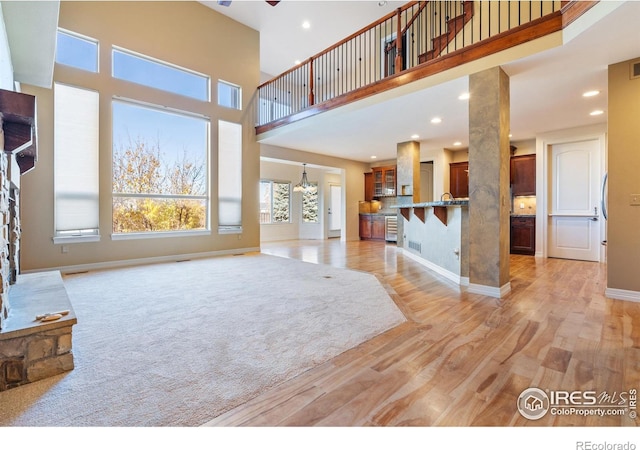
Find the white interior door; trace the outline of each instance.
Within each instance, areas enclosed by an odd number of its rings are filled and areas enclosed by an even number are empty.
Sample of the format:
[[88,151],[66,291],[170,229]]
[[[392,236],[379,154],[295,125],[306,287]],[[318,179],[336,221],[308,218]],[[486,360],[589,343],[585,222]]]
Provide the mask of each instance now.
[[599,261],[600,253],[600,191],[600,152],[598,140],[585,141],[559,144],[553,145],[551,151],[551,211],[549,219],[549,240],[548,255],[552,257],[591,261]]
[[341,237],[342,219],[342,186],[331,184],[329,187],[330,190],[329,195],[329,203],[327,211],[328,233],[329,238]]

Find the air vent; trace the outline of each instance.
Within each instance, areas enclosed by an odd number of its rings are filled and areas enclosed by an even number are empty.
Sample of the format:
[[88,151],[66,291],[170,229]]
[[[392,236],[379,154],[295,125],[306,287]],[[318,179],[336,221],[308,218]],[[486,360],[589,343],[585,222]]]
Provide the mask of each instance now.
[[409,248],[421,253],[421,243],[419,242],[409,240],[408,245]]
[[630,63],[630,77],[631,79],[640,78],[640,60],[636,60],[636,61]]

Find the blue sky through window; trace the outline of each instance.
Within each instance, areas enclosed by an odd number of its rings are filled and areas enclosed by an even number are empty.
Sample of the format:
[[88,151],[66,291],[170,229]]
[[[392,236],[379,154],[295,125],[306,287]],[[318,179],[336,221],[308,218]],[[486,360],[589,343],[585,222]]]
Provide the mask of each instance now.
[[208,121],[203,118],[199,118],[142,106],[138,104],[119,101],[113,101],[113,143],[114,149],[127,144],[130,140],[135,141],[139,139],[150,144],[159,144],[165,163],[170,164],[181,158],[185,154],[189,160],[201,162],[206,165],[208,144]]
[[114,48],[113,53],[113,76],[116,78],[189,97],[204,101],[209,101],[209,81],[208,77],[137,56]]
[[88,38],[78,36],[59,30],[57,34],[56,63],[65,65],[92,72],[98,72],[98,43]]

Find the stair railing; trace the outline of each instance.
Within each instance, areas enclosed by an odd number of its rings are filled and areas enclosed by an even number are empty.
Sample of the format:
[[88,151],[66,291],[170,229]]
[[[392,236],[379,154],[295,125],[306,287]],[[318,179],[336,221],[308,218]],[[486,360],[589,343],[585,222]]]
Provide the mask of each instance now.
[[258,87],[256,127],[278,121],[284,121],[289,116],[300,113],[315,105],[325,105],[329,108],[333,100],[364,88],[374,89],[375,84],[398,75],[404,71],[428,63],[448,54],[514,29],[559,11],[566,1],[555,1],[541,0],[524,2],[514,1],[412,1],[393,12]]

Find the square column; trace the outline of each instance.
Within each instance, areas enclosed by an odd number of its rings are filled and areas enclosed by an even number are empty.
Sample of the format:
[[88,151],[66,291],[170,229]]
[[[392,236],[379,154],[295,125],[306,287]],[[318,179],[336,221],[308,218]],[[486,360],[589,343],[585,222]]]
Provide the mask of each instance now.
[[469,76],[470,95],[469,104],[469,292],[501,298],[510,292],[509,254],[510,228],[510,150],[509,146],[510,118],[510,94],[509,77],[499,66]]
[[[418,203],[420,200],[420,144],[416,141],[409,141],[397,144],[396,188],[397,202],[399,205],[405,204]],[[404,223],[399,210],[398,217],[397,244],[400,249],[404,244]]]

